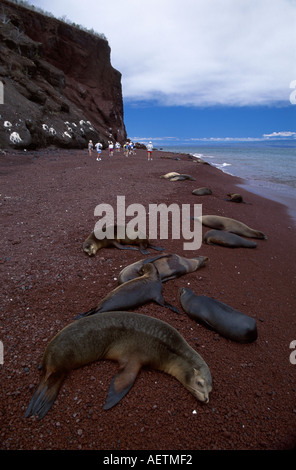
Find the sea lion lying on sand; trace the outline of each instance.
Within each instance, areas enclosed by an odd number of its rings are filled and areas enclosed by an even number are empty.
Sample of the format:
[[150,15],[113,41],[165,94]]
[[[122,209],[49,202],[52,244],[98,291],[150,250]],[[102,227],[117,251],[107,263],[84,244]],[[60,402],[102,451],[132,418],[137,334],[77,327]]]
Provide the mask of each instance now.
[[151,263],[148,263],[143,265],[139,272],[140,272],[140,277],[135,278],[120,285],[107,294],[107,296],[100,301],[98,305],[91,309],[87,312],[77,317],[78,318],[113,310],[119,310],[132,309],[149,302],[153,301],[163,307],[169,308],[176,313],[180,313],[177,309],[163,299],[162,292],[162,283],[157,269],[155,265]]
[[[151,248],[158,251],[162,251],[164,249],[153,245],[152,246],[147,236],[139,231],[132,234],[127,234],[127,227],[120,226],[114,225],[106,228],[111,231],[108,233],[113,233],[113,236],[111,238],[105,231],[101,231],[101,233],[96,236],[94,232],[91,233],[83,243],[83,251],[87,253],[90,256],[95,255],[98,250],[103,248],[110,247],[115,247],[119,249],[131,250],[135,250],[139,249],[142,254],[149,254],[147,248]],[[137,248],[134,246],[126,246],[128,245],[135,245],[139,247]],[[100,234],[99,238],[96,237]],[[121,233],[118,234],[119,230]],[[124,236],[121,235],[123,232]]]
[[211,244],[232,248],[241,248],[239,247],[248,248],[256,248],[258,243],[246,239],[234,233],[229,232],[221,230],[212,229],[207,232],[204,236],[203,240],[205,244],[213,245]]
[[109,409],[118,403],[128,392],[132,387],[141,368],[147,366],[167,373],[175,377],[200,401],[208,403],[212,385],[211,373],[203,358],[188,344],[178,331],[168,324],[162,321],[148,316],[129,312],[122,311],[118,312],[110,312],[81,319],[70,324],[60,331],[51,341],[45,351],[42,362],[42,375],[39,385],[34,394],[24,416],[36,415],[41,419],[45,416],[53,404],[58,394],[63,381],[70,371],[92,362],[104,359],[118,361],[120,367],[119,371],[112,380],[104,409]]
[[225,230],[229,232],[235,233],[239,235],[248,237],[253,238],[263,239],[267,239],[267,236],[263,232],[253,229],[249,227],[245,224],[237,220],[221,216],[213,215],[205,215],[197,217],[192,217],[196,220],[199,220],[203,225],[219,230]]
[[192,191],[193,196],[194,195],[201,196],[206,195],[210,195],[212,194],[212,190],[210,188],[204,187],[200,187],[202,188],[198,188]]
[[206,264],[208,260],[208,258],[204,256],[200,256],[190,259],[174,254],[165,254],[140,260],[132,264],[125,267],[119,274],[118,279],[118,283],[121,284],[137,277],[140,276],[139,271],[145,263],[153,263],[156,267],[162,282],[165,282],[191,272],[195,271]]
[[191,175],[184,174],[180,174],[176,172],[171,172],[164,175],[160,176],[160,178],[168,179],[168,180],[173,181],[177,181],[188,180],[186,179],[195,181],[195,177],[194,179]]
[[210,329],[215,331],[224,337],[240,343],[247,343],[255,341],[257,338],[257,327],[255,319],[244,314],[221,302],[209,297],[195,295],[189,288],[180,288],[180,299],[182,306],[189,317]]
[[249,203],[244,201],[242,196],[240,194],[236,193],[228,193],[227,196],[229,196],[229,199],[224,199],[227,201],[238,203],[251,204]]

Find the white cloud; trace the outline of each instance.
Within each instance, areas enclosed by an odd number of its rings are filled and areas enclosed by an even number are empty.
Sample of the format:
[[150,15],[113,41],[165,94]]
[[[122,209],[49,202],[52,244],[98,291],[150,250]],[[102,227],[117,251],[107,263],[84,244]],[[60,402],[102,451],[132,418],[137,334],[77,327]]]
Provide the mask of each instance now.
[[147,3],[137,0],[109,0],[105,3],[94,0],[86,0],[82,3],[75,0],[32,0],[31,3],[53,13],[58,17],[66,15],[68,19],[105,35],[110,43],[112,65],[122,73],[123,92],[125,100],[155,100],[164,105],[249,105],[272,104],[282,101],[289,105],[290,81],[296,78],[295,57],[296,29],[296,0],[151,0]]
[[268,134],[263,134],[263,137],[268,138],[292,138],[296,139],[296,132],[286,131],[278,131],[280,132],[275,132]]

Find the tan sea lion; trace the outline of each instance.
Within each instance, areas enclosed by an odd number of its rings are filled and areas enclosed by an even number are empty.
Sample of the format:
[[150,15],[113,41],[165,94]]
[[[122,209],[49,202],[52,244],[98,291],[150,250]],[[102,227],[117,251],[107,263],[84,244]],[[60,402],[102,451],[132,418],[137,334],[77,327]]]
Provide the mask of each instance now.
[[[129,237],[127,233],[126,227],[114,225],[107,228],[113,227],[114,237],[102,236],[98,238],[96,237],[93,231],[86,239],[83,244],[83,251],[87,253],[90,256],[95,255],[97,251],[103,248],[114,247],[119,249],[130,250],[140,250],[142,254],[149,254],[149,251],[146,249],[149,247],[155,250],[162,251],[163,248],[152,245],[146,235],[140,232],[134,237]],[[126,237],[119,237],[118,235],[119,227]],[[102,235],[105,234],[105,231],[101,231]],[[135,246],[126,246],[128,245],[137,245]]]
[[235,248],[241,248],[239,247],[248,248],[256,248],[258,243],[246,239],[234,233],[229,232],[221,230],[212,229],[207,232],[204,236],[203,241],[207,244],[212,245],[212,244],[226,247]]
[[210,188],[204,187],[200,187],[202,188],[198,188],[192,191],[192,194],[200,196],[206,195],[210,195],[212,194],[212,190]]
[[160,176],[160,178],[169,179],[172,177],[180,175],[180,173],[176,172],[170,172],[164,175]]
[[118,312],[110,312],[85,318],[74,322],[64,328],[51,340],[44,353],[42,363],[42,374],[40,382],[32,398],[24,416],[36,415],[41,419],[45,416],[53,404],[63,381],[69,372],[94,361],[105,359],[118,361],[120,367],[119,371],[112,380],[104,409],[109,409],[118,403],[128,392],[132,387],[141,368],[147,366],[167,373],[173,376],[178,380],[200,401],[208,403],[212,385],[211,373],[208,366],[201,356],[188,344],[180,333],[168,324],[158,319],[136,313],[122,311]]
[[204,256],[200,256],[190,259],[174,254],[163,254],[161,255],[140,260],[132,264],[125,267],[118,275],[118,283],[121,284],[139,276],[139,271],[144,264],[149,263],[153,263],[156,267],[159,273],[162,282],[165,282],[191,272],[195,271],[206,264],[208,260],[208,258]]
[[229,232],[235,233],[239,235],[248,237],[253,238],[263,239],[267,239],[267,236],[263,232],[253,229],[249,227],[245,224],[237,220],[231,218],[215,215],[205,215],[197,217],[193,219],[198,220],[204,225],[218,230],[225,230]]
[[247,343],[255,341],[257,338],[257,327],[255,319],[242,313],[223,303],[209,297],[195,295],[189,288],[182,288],[179,290],[180,294],[180,300],[183,308],[190,318],[191,318],[210,329],[215,331],[224,337],[240,343]]
[[139,272],[140,272],[140,277],[138,277],[118,286],[110,292],[100,301],[98,305],[78,317],[83,317],[108,311],[119,310],[132,309],[149,302],[153,301],[163,307],[169,308],[176,313],[179,313],[178,309],[165,301],[162,294],[162,283],[157,269],[155,265],[151,263],[148,263],[143,265]]

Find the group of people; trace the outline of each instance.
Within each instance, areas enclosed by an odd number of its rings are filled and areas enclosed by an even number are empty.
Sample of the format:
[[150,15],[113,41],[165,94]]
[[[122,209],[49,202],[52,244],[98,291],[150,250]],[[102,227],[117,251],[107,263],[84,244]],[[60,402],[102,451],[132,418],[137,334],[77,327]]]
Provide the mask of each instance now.
[[[95,147],[97,152],[97,156],[96,160],[99,161],[101,160],[101,156],[103,145],[99,142],[94,145],[91,139],[88,143],[88,149],[90,157],[92,155],[92,151]],[[126,156],[135,154],[134,147],[134,143],[131,141],[127,141],[123,146],[124,151],[124,155]],[[153,146],[152,142],[150,141],[147,146],[147,153],[148,161],[152,160],[152,156]],[[108,142],[109,156],[113,156],[114,152],[114,143],[111,141]],[[116,152],[120,152],[120,150],[121,146],[119,142],[116,142],[115,145]]]

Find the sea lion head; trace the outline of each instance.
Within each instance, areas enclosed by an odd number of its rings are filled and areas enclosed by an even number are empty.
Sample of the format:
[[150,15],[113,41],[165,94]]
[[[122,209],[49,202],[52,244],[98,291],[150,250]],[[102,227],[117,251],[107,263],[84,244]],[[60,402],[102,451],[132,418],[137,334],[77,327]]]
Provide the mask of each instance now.
[[97,246],[96,245],[93,241],[87,239],[83,245],[83,251],[87,253],[90,256],[95,255],[97,250]]
[[212,384],[211,377],[209,371],[207,374],[203,373],[204,371],[194,369],[191,373],[187,383],[187,387],[191,392],[199,401],[207,403],[209,402],[209,394],[212,389]]

